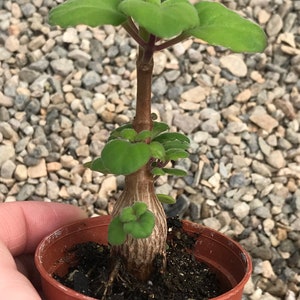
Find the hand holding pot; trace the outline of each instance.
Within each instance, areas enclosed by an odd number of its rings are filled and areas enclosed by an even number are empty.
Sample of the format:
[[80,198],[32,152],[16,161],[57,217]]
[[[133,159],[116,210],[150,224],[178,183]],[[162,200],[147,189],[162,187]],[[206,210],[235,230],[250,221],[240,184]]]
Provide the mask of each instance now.
[[28,300],[36,300],[41,299],[38,292],[38,277],[33,260],[33,254],[36,247],[43,237],[44,237],[54,230],[68,223],[87,217],[82,210],[74,206],[64,204],[26,201],[27,202],[0,203],[0,291],[1,299]]

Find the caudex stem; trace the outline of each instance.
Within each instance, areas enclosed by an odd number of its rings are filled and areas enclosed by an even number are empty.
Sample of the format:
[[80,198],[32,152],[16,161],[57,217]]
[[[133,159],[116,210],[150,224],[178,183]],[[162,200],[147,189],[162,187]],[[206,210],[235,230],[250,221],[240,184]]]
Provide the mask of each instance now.
[[[117,216],[122,210],[125,207],[133,205],[136,201],[141,201],[147,204],[148,208],[155,216],[155,225],[151,235],[143,239],[138,239],[128,236],[125,242],[121,245],[112,247],[112,257],[121,257],[126,265],[128,271],[138,279],[142,281],[146,281],[153,270],[153,261],[158,253],[165,258],[165,252],[167,231],[166,216],[164,210],[155,193],[154,184],[155,179],[150,169],[150,162],[134,173],[125,177],[125,188],[114,207],[112,217]],[[133,128],[138,132],[145,130],[151,130],[153,125],[151,110],[151,91],[153,67],[153,56],[156,37],[148,34],[141,29],[139,35],[147,42],[145,46],[140,45],[136,64],[137,74],[136,114],[133,123]]]

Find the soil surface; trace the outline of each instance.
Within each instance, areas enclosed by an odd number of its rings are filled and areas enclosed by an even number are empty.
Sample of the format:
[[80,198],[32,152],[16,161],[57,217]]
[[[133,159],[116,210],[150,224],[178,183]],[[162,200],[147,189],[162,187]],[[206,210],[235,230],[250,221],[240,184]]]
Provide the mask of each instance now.
[[[158,256],[154,263],[156,270],[150,279],[147,283],[138,282],[136,279],[126,272],[125,268],[121,264],[117,274],[111,283],[109,279],[111,267],[110,264],[110,251],[109,247],[90,242],[76,245],[71,251],[75,257],[77,264],[69,268],[69,272],[63,277],[54,274],[54,278],[63,284],[81,293],[97,299],[129,300],[157,299],[161,300],[182,299],[193,299],[202,300],[212,298],[221,294],[216,275],[204,264],[199,262],[185,250],[192,248],[195,242],[195,237],[185,234],[182,229],[181,222],[175,218],[171,218],[168,222],[169,230],[167,256],[167,269],[165,273],[159,272],[162,259]],[[103,298],[103,293],[107,294]]]

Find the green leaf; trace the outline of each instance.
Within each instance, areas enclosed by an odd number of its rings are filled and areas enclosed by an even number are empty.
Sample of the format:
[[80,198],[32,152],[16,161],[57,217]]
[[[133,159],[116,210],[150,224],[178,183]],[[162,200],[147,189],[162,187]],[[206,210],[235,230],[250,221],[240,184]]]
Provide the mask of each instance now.
[[180,149],[171,149],[166,151],[166,160],[177,160],[181,158],[186,158],[190,155],[185,151]]
[[84,166],[90,168],[91,170],[100,172],[104,174],[108,174],[112,172],[105,166],[104,165],[103,161],[101,157],[100,157],[98,158],[97,158],[91,162],[84,164]]
[[113,218],[109,225],[108,232],[108,239],[110,244],[115,245],[119,245],[125,242],[127,234],[131,234],[134,238],[145,238],[149,236],[152,232],[153,228],[155,224],[155,219],[154,215],[151,211],[147,209],[147,205],[143,202],[136,202],[131,206],[123,208],[119,216]]
[[120,12],[118,8],[119,4],[122,0],[69,0],[65,2],[54,8],[50,12],[49,23],[53,25],[58,25],[64,28],[71,26],[75,26],[81,24],[88,25],[94,27],[106,24],[110,24],[116,26],[121,24],[127,20],[126,16]]
[[130,141],[134,141],[137,135],[137,133],[134,129],[130,128],[127,128],[123,129],[120,133],[121,137]]
[[173,140],[169,141],[165,141],[163,144],[163,145],[165,149],[165,150],[174,149],[178,149],[187,150],[189,147],[189,143],[177,140]]
[[197,12],[193,5],[187,0],[167,0],[160,3],[156,1],[125,0],[119,5],[119,9],[125,14],[132,17],[138,24],[152,34],[162,38],[169,38],[175,36],[188,29],[190,29],[198,25],[199,23]]
[[162,122],[153,122],[152,137],[153,138],[165,131],[169,130],[169,126],[166,124]]
[[156,194],[157,197],[160,202],[166,204],[175,204],[176,202],[176,200],[172,197],[168,195],[162,194]]
[[146,2],[154,3],[155,4],[159,5],[161,1],[162,0],[146,0]]
[[189,34],[205,41],[212,45],[217,45],[225,47],[237,52],[261,52],[266,48],[267,40],[265,33],[259,26],[251,21],[247,20],[219,3],[202,1],[194,5],[197,10],[200,22],[199,26],[188,31]]
[[123,228],[123,223],[121,222],[119,217],[118,216],[114,218],[113,218],[110,223],[108,229],[108,240],[111,245],[120,245],[125,242],[126,238],[126,233]]
[[180,133],[174,132],[167,132],[159,135],[152,140],[157,141],[163,144],[166,142],[177,140],[180,141],[187,143],[191,143],[190,142],[189,138],[184,135]]
[[155,142],[151,142],[149,145],[151,152],[151,156],[154,158],[158,159],[162,161],[165,161],[165,149],[163,145],[161,143],[154,141]]
[[130,206],[128,207],[123,208],[120,214],[120,221],[123,223],[134,221],[136,221],[137,218],[134,211],[133,207]]
[[151,235],[152,232],[155,224],[155,219],[154,215],[151,211],[147,210],[144,214],[142,214],[138,220],[134,222],[125,223],[123,227],[125,232],[132,235],[135,238],[145,238]]
[[151,173],[156,176],[162,176],[166,174],[163,170],[163,169],[158,167],[154,167],[153,169],[152,167]]
[[102,158],[104,166],[112,173],[117,175],[121,174],[125,175],[130,174],[136,171],[146,164],[151,157],[151,153],[149,145],[141,142],[137,143],[131,143],[127,141],[123,140],[112,140],[106,144],[102,152]]
[[135,217],[139,217],[147,211],[147,205],[143,202],[135,202],[132,207],[133,210],[135,215],[137,216]]
[[186,176],[187,174],[187,172],[183,170],[175,168],[162,168],[163,171],[167,174],[175,176]]
[[114,139],[119,138],[122,136],[122,131],[126,129],[131,129],[133,128],[132,124],[128,123],[130,124],[125,124],[117,128],[112,131],[108,140],[109,141]]
[[152,135],[151,131],[147,130],[142,130],[144,131],[139,132],[135,138],[135,141],[145,141],[147,139],[152,137]]
[[91,169],[93,161],[89,161],[89,162],[84,163],[84,167],[86,168],[90,168]]

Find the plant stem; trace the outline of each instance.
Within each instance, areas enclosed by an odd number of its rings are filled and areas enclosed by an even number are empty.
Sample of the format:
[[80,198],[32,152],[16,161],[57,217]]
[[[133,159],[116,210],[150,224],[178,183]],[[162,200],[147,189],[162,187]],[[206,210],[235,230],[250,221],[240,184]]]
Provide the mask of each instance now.
[[145,167],[125,177],[125,188],[115,205],[112,215],[113,217],[119,214],[124,207],[133,205],[136,201],[142,201],[147,204],[149,210],[153,212],[155,216],[155,225],[152,233],[148,238],[142,239],[136,239],[128,236],[126,241],[122,245],[112,247],[112,253],[114,257],[121,257],[129,272],[138,279],[142,281],[147,281],[153,270],[153,261],[158,253],[165,257],[166,238],[167,232],[166,217],[162,206],[155,194],[152,175]]
[[133,126],[136,131],[139,132],[143,130],[151,130],[153,123],[151,116],[151,101],[152,83],[153,61],[153,46],[151,45],[155,43],[153,36],[150,36],[147,48],[139,47],[139,53],[136,65],[137,71],[137,83],[136,106],[136,114],[133,122]]
[[138,32],[138,30],[131,18],[129,18],[126,22],[122,24],[123,27],[129,34],[141,47],[145,47],[147,44],[140,36]]
[[154,51],[160,51],[167,48],[172,46],[188,38],[190,36],[185,33],[183,33],[178,36],[160,44],[156,46],[155,45]]
[[[138,201],[142,201],[147,204],[148,208],[155,216],[155,225],[152,233],[148,238],[142,239],[136,239],[128,236],[126,240],[122,245],[112,247],[112,255],[123,258],[128,271],[138,279],[145,282],[149,277],[153,269],[153,261],[156,255],[160,254],[165,258],[165,246],[167,234],[166,216],[162,206],[155,194],[154,183],[154,178],[150,170],[150,162],[136,172],[125,177],[125,187],[114,208],[112,215],[113,217],[119,214],[124,207],[130,206]],[[137,69],[137,85],[136,114],[133,123],[134,129],[138,132],[152,129],[153,123],[151,116],[151,90],[153,66],[153,53],[156,37],[141,31],[140,36],[147,41],[147,47],[139,47],[139,53],[136,65]]]

